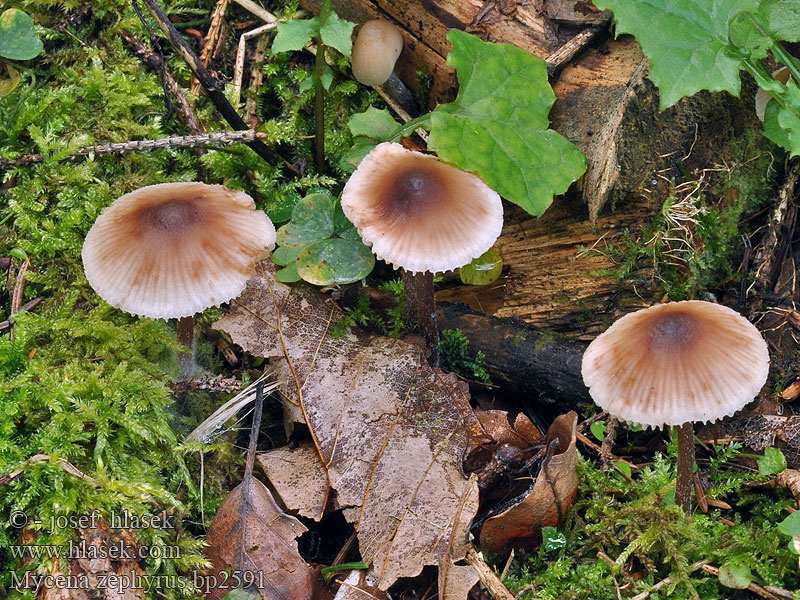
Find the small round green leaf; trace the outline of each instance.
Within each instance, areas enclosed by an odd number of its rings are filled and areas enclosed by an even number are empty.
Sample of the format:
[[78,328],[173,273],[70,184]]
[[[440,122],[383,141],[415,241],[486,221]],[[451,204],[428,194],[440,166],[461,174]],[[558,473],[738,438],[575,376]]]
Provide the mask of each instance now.
[[564,534],[560,532],[554,527],[550,526],[542,527],[542,536],[543,540],[542,547],[545,552],[549,552],[560,549],[566,545],[566,538]]
[[778,525],[779,531],[784,534],[790,536],[800,535],[800,511],[795,511],[782,520]]
[[296,205],[301,198],[300,194],[294,192],[290,192],[271,199],[268,203],[265,209],[270,219],[275,223],[283,223],[291,219],[293,210]]
[[758,459],[757,460],[758,470],[760,475],[765,476],[773,475],[779,473],[787,468],[787,462],[785,457],[779,449],[772,447],[765,448],[764,456]]
[[355,282],[367,276],[373,270],[375,258],[369,248],[359,241],[336,238],[317,241],[303,250],[298,257],[296,262],[298,274],[305,280],[316,285],[342,284]]
[[596,421],[590,425],[590,431],[596,439],[601,442],[604,440],[606,425],[604,421]]
[[294,248],[278,247],[271,255],[272,262],[281,266],[286,266],[295,261],[302,249],[300,248]]
[[276,280],[285,283],[293,283],[299,281],[300,277],[297,271],[296,262],[292,262],[283,268],[278,270],[275,275]]
[[334,233],[334,198],[327,194],[315,193],[309,195],[297,202],[293,210],[291,222],[283,226],[277,231],[277,242],[280,246],[300,248],[329,237]]
[[613,461],[614,466],[618,469],[628,477],[632,477],[632,471],[630,466],[625,462],[621,460]]
[[503,266],[502,258],[497,250],[492,248],[468,264],[460,268],[460,278],[463,283],[473,285],[485,285],[497,280],[501,274]]
[[24,11],[11,8],[0,14],[0,56],[14,60],[27,60],[35,57],[43,50],[43,44],[36,34],[32,18]]
[[727,587],[735,589],[747,589],[752,582],[752,577],[750,569],[745,563],[740,560],[733,559],[726,562],[720,567],[718,576],[720,582]]
[[334,230],[336,235],[342,238],[360,241],[361,238],[355,227],[347,218],[342,210],[341,203],[337,201],[334,213]]

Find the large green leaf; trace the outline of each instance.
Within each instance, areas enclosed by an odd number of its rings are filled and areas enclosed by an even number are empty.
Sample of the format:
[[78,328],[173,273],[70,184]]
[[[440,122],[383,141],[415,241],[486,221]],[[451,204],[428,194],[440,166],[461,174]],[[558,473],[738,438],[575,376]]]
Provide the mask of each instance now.
[[273,54],[290,51],[299,51],[319,33],[320,21],[319,17],[315,17],[311,19],[305,20],[292,19],[278,24],[276,35],[272,45],[272,50]]
[[330,237],[334,232],[334,198],[328,194],[322,193],[313,193],[298,201],[293,210],[292,221],[277,230],[277,242],[281,247],[302,248],[314,242]]
[[43,44],[36,34],[33,22],[29,15],[21,10],[11,8],[0,14],[0,56],[13,60],[27,60],[35,57],[43,50]]
[[794,81],[789,80],[786,85],[786,91],[783,96],[787,106],[782,106],[774,99],[769,101],[766,107],[764,118],[764,135],[771,140],[789,151],[792,156],[800,155],[800,113],[800,88]]
[[617,34],[629,33],[634,35],[651,63],[649,76],[659,88],[661,109],[665,109],[685,96],[690,96],[701,90],[726,91],[738,96],[740,88],[740,60],[727,51],[729,25],[736,15],[744,11],[757,11],[759,4],[757,0],[618,0],[597,0],[593,3],[600,9],[613,11]]
[[428,147],[436,151],[441,158],[467,171],[476,173],[491,187],[508,200],[517,204],[533,215],[541,215],[551,203],[554,195],[563,193],[585,170],[585,158],[576,147],[556,132],[548,129],[548,114],[555,98],[547,80],[546,63],[523,50],[509,45],[484,42],[471,35],[453,29],[447,34],[452,47],[447,64],[456,68],[459,82],[458,96],[453,103],[439,106],[431,113],[431,131]]
[[348,126],[354,138],[353,144],[340,161],[340,167],[347,172],[351,172],[355,170],[366,155],[380,142],[387,141],[396,134],[401,126],[386,109],[377,109],[370,106],[365,112],[352,115],[348,121]]
[[337,238],[330,238],[313,243],[302,250],[296,261],[297,273],[305,280],[316,285],[323,285],[352,283],[365,277],[373,270],[375,258],[370,249],[360,241]]
[[354,23],[339,18],[335,12],[331,10],[324,25],[320,28],[320,34],[323,42],[326,46],[333,47],[345,56],[349,58],[351,54],[352,42],[352,32],[355,25]]

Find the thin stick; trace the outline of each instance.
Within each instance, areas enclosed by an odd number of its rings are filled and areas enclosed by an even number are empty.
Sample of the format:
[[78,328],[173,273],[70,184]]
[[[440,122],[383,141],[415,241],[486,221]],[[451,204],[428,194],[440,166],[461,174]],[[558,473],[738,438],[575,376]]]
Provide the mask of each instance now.
[[676,504],[681,507],[687,516],[691,514],[692,473],[695,462],[695,457],[693,424],[689,422],[677,427],[677,442],[678,456],[677,473],[674,499]]
[[259,91],[263,80],[263,65],[266,60],[267,48],[269,41],[268,36],[263,36],[257,41],[252,61],[250,80],[244,108],[244,120],[248,123],[255,125],[258,121],[257,114]]
[[[666,578],[653,585],[650,589],[635,596],[630,600],[646,600],[650,595],[671,584],[673,580],[669,577]],[[689,568],[688,572],[693,572],[701,568],[709,562],[708,560],[703,560],[695,563]]]
[[496,600],[515,600],[514,596],[505,586],[491,568],[487,565],[473,548],[470,548],[465,559],[467,563],[475,568],[481,582],[486,588],[491,596]]
[[277,27],[277,23],[270,23],[244,33],[240,37],[238,45],[237,54],[234,70],[233,87],[233,95],[235,103],[239,104],[240,100],[246,47],[246,43],[250,38],[258,36]]
[[[218,0],[214,10],[209,28],[204,41],[204,45],[201,51],[200,60],[204,66],[208,66],[213,49],[215,45],[217,36],[221,29],[221,24],[228,5],[228,0]],[[196,95],[199,90],[199,82],[195,77],[191,83],[190,90],[192,94]]]
[[[161,8],[155,0],[143,0],[148,9],[162,31],[168,38],[173,46],[183,58],[200,82],[209,98],[216,108],[234,130],[245,130],[249,128],[241,117],[230,104],[222,91],[224,87],[222,83],[210,74],[206,68],[192,51],[166,16]],[[298,170],[276,152],[257,139],[247,143],[251,149],[269,163],[282,163],[296,175],[300,175]]]

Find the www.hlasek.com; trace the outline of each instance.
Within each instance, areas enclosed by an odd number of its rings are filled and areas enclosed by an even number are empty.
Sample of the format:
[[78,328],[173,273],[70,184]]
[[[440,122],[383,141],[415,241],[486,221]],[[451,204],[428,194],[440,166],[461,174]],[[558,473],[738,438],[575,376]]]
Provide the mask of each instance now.
[[146,593],[151,591],[168,589],[195,590],[205,595],[214,590],[234,589],[254,586],[260,589],[266,587],[264,573],[260,571],[226,571],[213,575],[205,575],[194,572],[190,575],[149,575],[132,572],[125,574],[108,573],[87,575],[35,574],[29,571],[18,577],[12,570],[11,577],[11,587],[18,591],[32,591],[36,596],[41,589],[116,590],[120,595],[127,590],[142,590]]

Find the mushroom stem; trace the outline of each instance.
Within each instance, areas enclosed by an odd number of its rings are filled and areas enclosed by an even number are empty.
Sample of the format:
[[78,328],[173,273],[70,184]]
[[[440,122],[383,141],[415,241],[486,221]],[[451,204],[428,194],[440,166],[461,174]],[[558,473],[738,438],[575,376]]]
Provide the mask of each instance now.
[[435,366],[438,362],[439,351],[438,330],[435,320],[435,306],[433,282],[433,274],[429,271],[414,273],[403,270],[404,296],[404,307],[406,322],[406,330],[409,331],[416,325],[420,334],[425,340],[429,353],[429,363]]
[[[325,47],[320,36],[315,39],[317,46],[317,51],[313,75],[313,81],[315,93],[315,162],[317,174],[320,175],[324,173],[325,166],[324,153],[324,91],[322,81],[322,70],[324,65]],[[328,14],[323,11],[323,15]]]
[[180,379],[185,380],[191,378],[194,371],[194,349],[193,345],[194,331],[194,321],[192,316],[182,317],[178,320],[177,329],[177,340],[180,345],[189,348],[190,352],[180,352],[178,357],[179,365]]
[[692,422],[687,422],[677,427],[677,443],[678,457],[676,482],[674,499],[675,503],[681,507],[686,515],[689,515],[691,509],[692,473],[695,462],[695,454],[693,424]]

